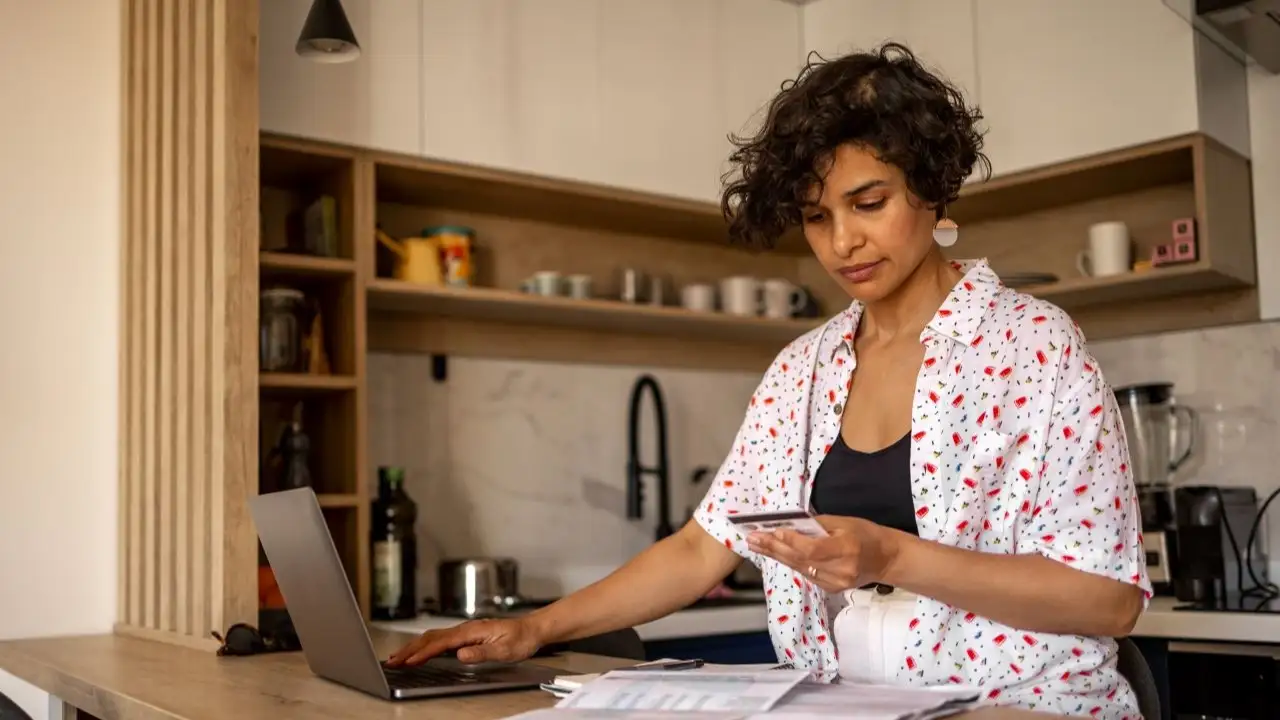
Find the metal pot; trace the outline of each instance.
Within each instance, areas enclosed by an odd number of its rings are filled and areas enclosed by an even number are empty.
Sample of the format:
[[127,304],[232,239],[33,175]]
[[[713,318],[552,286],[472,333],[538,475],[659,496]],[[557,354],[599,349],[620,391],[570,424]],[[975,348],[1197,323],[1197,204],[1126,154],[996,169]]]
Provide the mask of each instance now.
[[443,613],[468,617],[478,617],[502,612],[520,603],[518,583],[518,563],[512,558],[462,558],[442,561],[437,568],[440,608]]

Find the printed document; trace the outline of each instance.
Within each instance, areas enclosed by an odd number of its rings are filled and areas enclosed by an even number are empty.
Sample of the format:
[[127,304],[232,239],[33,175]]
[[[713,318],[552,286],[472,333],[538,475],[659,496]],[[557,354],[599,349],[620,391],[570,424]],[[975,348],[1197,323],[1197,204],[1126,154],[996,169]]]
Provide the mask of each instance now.
[[707,672],[648,670],[616,670],[602,675],[561,700],[556,708],[568,709],[638,711],[757,713],[770,709],[793,688],[809,676],[804,670],[773,670],[750,672],[721,671]]
[[722,672],[658,671],[608,673],[588,683],[552,708],[520,714],[515,720],[820,720],[837,717],[858,720],[940,720],[980,706],[980,694],[972,688],[922,688],[857,684],[824,684],[803,682],[803,671],[773,670],[735,674]]

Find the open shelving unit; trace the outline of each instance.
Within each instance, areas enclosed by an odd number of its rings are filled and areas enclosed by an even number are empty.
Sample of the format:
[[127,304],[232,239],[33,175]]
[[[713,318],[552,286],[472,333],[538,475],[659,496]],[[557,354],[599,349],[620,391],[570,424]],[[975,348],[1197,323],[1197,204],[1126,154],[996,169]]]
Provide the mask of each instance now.
[[[1257,308],[1250,161],[1206,136],[1191,134],[999,177],[966,187],[950,212],[961,227],[961,241],[952,248],[954,257],[986,256],[997,273],[1046,272],[1059,276],[1059,282],[1018,289],[1065,307],[1092,340],[1258,319]],[[1172,222],[1183,217],[1196,219],[1198,260],[1106,277],[1081,277],[1076,267],[1076,254],[1086,246],[1090,224],[1119,219],[1129,227],[1135,260],[1148,259],[1154,246],[1172,241]]]
[[[388,267],[376,264],[367,284],[369,316],[368,345],[371,350],[575,362],[762,371],[783,346],[818,324],[818,320],[778,320],[689,311],[677,306],[680,287],[694,282],[715,284],[733,274],[801,281],[799,260],[808,247],[793,239],[772,253],[731,247],[721,211],[712,204],[633,191],[383,153],[369,153],[372,179],[370,201],[379,227],[394,238],[416,236],[432,225],[463,225],[476,231],[474,287],[422,286],[391,279]],[[523,280],[540,271],[590,275],[595,290],[591,299],[535,296],[518,291]],[[627,267],[664,280],[664,305],[632,304],[619,301],[621,273]]]
[[[751,357],[731,367],[758,368],[787,341],[816,325],[818,321],[774,321],[703,315],[602,301],[586,302],[528,296],[515,292],[521,280],[537,270],[589,272],[610,296],[609,279],[622,267],[635,267],[656,256],[678,281],[705,281],[740,271],[785,278],[809,287],[822,304],[824,317],[848,303],[794,232],[769,254],[729,247],[720,209],[713,204],[382,153],[371,153],[375,213],[381,227],[397,236],[413,235],[430,224],[464,224],[477,230],[482,277],[474,289],[423,288],[370,276],[370,348],[443,354],[485,352],[479,333],[506,346],[526,337],[541,349],[517,354],[513,348],[492,348],[497,356],[609,362],[617,353],[610,349],[591,357],[598,346],[640,336],[664,348],[667,340],[732,342]],[[1058,276],[1057,283],[1018,288],[1066,308],[1091,338],[1099,339],[1257,319],[1249,160],[1204,135],[1191,134],[968,184],[949,212],[961,225],[961,242],[952,249],[954,258],[986,257],[999,275],[1042,271]],[[1107,277],[1081,277],[1075,257],[1086,246],[1089,225],[1120,219],[1129,226],[1137,260],[1147,258],[1155,245],[1171,241],[1174,219],[1196,219],[1199,260]],[[654,351],[645,359],[696,367],[723,367],[726,358],[705,347],[692,352]],[[553,344],[537,336],[539,330],[559,333]]]
[[[363,608],[368,604],[367,504],[360,500],[367,495],[364,462],[364,288],[358,272],[356,189],[358,167],[356,152],[264,135],[260,151],[260,195],[262,224],[258,259],[260,288],[283,287],[301,291],[310,307],[319,311],[328,366],[326,372],[259,372],[259,493],[280,489],[280,468],[274,464],[272,453],[285,427],[297,416],[310,441],[309,465],[315,490],[336,546]],[[322,194],[333,199],[336,241],[332,256],[311,254],[303,248],[300,211]]]
[[[708,203],[274,136],[262,137],[263,240],[277,246],[291,212],[321,191],[335,196],[341,240],[337,257],[311,257],[267,247],[259,257],[261,285],[289,283],[317,296],[325,313],[333,373],[260,375],[264,457],[270,448],[272,419],[289,403],[305,402],[304,422],[317,449],[316,488],[340,552],[367,616],[369,612],[369,470],[366,460],[365,357],[370,351],[761,372],[782,347],[849,303],[794,233],[770,252],[731,247],[719,208]],[[1256,317],[1249,162],[1203,136],[1191,135],[968,185],[949,213],[962,227],[955,257],[987,257],[996,273],[1050,272],[1060,281],[1021,289],[1065,307],[1093,339],[1232,322]],[[391,279],[377,252],[376,229],[402,239],[435,225],[464,225],[475,230],[473,287],[428,286]],[[821,306],[820,318],[779,320],[686,310],[673,306],[680,287],[691,282],[713,283],[731,275],[784,278],[809,288]],[[1199,258],[1197,262],[1102,278],[1080,277],[1074,263],[1091,223],[1119,219],[1128,223],[1139,257],[1170,237],[1171,222],[1188,216],[1198,221]],[[591,275],[597,297],[583,300],[521,293],[522,280],[543,269]],[[626,267],[665,278],[666,306],[619,302],[619,274]]]

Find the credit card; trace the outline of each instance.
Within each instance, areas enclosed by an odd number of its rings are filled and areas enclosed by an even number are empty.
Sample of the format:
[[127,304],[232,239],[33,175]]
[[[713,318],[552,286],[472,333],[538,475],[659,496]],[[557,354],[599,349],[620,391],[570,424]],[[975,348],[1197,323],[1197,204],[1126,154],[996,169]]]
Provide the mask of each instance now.
[[813,515],[803,510],[737,514],[728,516],[729,521],[745,533],[755,531],[766,532],[778,529],[789,529],[810,537],[825,537],[829,535]]

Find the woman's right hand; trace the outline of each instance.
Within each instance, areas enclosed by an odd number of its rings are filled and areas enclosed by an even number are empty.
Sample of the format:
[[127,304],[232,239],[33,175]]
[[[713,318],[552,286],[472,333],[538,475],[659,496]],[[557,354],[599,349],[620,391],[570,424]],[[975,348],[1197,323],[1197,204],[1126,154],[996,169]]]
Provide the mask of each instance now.
[[387,665],[392,667],[418,665],[434,657],[455,649],[458,660],[465,663],[494,662],[517,662],[531,657],[538,649],[541,643],[531,623],[526,618],[516,619],[497,619],[471,620],[446,629],[430,630],[398,650],[388,659]]

